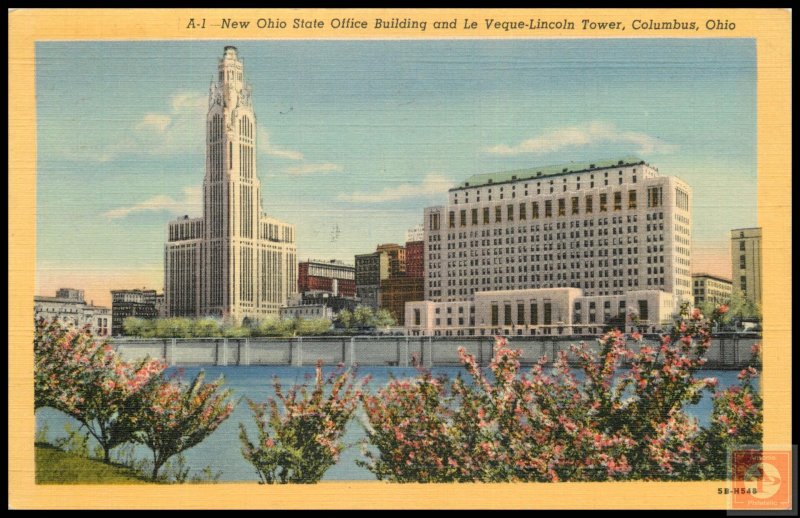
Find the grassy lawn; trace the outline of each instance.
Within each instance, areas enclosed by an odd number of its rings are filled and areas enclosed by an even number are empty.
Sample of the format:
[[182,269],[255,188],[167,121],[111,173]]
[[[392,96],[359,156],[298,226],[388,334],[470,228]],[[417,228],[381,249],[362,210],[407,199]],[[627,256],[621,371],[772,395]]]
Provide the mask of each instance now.
[[86,458],[75,454],[62,451],[48,444],[37,443],[35,446],[36,484],[144,484],[148,482],[132,470],[123,466],[106,464],[100,461]]

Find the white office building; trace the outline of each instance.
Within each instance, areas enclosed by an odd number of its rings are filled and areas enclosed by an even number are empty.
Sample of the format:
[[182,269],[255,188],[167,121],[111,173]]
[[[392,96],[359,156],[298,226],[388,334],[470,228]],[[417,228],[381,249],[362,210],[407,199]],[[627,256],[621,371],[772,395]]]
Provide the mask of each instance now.
[[[473,176],[449,191],[448,205],[426,208],[424,220],[425,301],[406,304],[406,327],[411,335],[442,335],[594,333],[622,314],[639,319],[642,329],[653,330],[667,322],[683,300],[692,303],[691,260],[691,188],[678,178],[659,175],[658,170],[637,157],[560,165]],[[460,310],[464,316],[452,316]]]

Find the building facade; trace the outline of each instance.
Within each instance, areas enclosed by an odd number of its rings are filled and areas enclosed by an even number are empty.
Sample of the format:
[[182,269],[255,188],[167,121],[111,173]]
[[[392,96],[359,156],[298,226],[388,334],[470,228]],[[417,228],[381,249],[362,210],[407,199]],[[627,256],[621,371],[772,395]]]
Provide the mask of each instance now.
[[58,289],[55,297],[41,296],[34,296],[34,314],[37,321],[41,319],[49,321],[56,320],[63,324],[71,327],[80,328],[88,325],[95,336],[109,336],[111,331],[112,317],[111,309],[106,307],[98,306],[85,302],[83,290],[78,290],[67,288]]
[[112,290],[112,335],[117,336],[124,334],[124,329],[123,325],[126,318],[132,317],[146,319],[154,319],[160,317],[159,299],[163,300],[163,295],[157,294],[156,290],[134,289],[132,290]]
[[356,297],[355,267],[336,260],[324,261],[307,260],[298,264],[298,292],[303,293],[311,291],[320,291],[329,293],[334,296],[349,297]]
[[357,296],[360,300],[360,304],[376,310],[380,307],[380,293],[381,281],[389,278],[389,258],[387,252],[377,252],[369,254],[355,255],[355,275]]
[[261,188],[256,166],[257,133],[251,86],[245,81],[244,68],[235,47],[226,46],[219,62],[217,79],[211,84],[206,125],[206,167],[203,185],[203,216],[199,218],[184,217],[170,223],[165,251],[165,289],[167,313],[172,316],[205,316],[228,317],[238,321],[276,315],[297,289],[297,267],[295,227],[268,216],[262,211]]
[[580,288],[542,288],[525,290],[507,290],[476,292],[472,300],[448,302],[423,301],[406,303],[405,328],[411,336],[490,336],[494,335],[523,336],[600,334],[613,323],[627,331],[654,332],[662,329],[666,323],[670,322],[674,313],[674,302],[672,294],[656,290],[638,290],[616,295],[598,296],[585,296]]
[[389,277],[395,277],[404,276],[406,269],[406,252],[405,247],[394,243],[379,245],[376,249],[376,253],[384,253],[387,255],[389,268]]
[[[480,293],[526,291],[533,299],[543,298],[547,292],[537,295],[529,291],[574,288],[572,297],[581,298],[580,327],[587,327],[590,313],[583,308],[595,296],[595,310],[625,300],[626,310],[633,301],[648,300],[648,321],[654,327],[666,312],[664,304],[670,304],[670,315],[684,301],[692,303],[691,258],[691,187],[677,178],[659,175],[658,171],[639,158],[629,157],[623,159],[551,166],[474,176],[449,191],[448,205],[426,208],[424,222],[425,301],[446,304],[474,302]],[[572,325],[576,311],[565,307],[561,328]],[[652,292],[652,296],[627,300],[627,293]],[[408,329],[409,312],[416,303],[407,305],[406,316]],[[534,332],[544,332],[543,324],[536,324]],[[472,335],[482,326],[477,322]],[[427,310],[420,305],[421,314]]]
[[761,243],[761,228],[744,228],[731,230],[731,240],[732,280],[734,287],[740,289],[748,300],[761,305],[762,293],[762,279],[761,266],[762,262]]
[[716,304],[726,304],[730,302],[732,293],[732,281],[718,276],[702,273],[692,274],[693,291],[695,304],[699,304],[705,302],[710,302]]
[[390,312],[399,326],[405,325],[405,306],[407,302],[420,301],[424,299],[424,278],[420,277],[398,276],[381,281],[380,304],[381,309],[385,309]]
[[424,279],[424,252],[425,244],[424,240],[414,241],[406,242],[405,248],[406,262],[406,269],[405,276],[412,278],[420,278]]

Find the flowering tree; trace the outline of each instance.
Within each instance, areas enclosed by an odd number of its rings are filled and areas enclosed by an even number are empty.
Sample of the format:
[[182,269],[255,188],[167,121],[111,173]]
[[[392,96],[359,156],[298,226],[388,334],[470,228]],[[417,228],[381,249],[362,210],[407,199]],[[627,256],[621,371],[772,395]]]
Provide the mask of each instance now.
[[248,400],[258,428],[258,439],[255,443],[250,440],[244,425],[240,425],[240,435],[243,457],[254,466],[262,483],[314,483],[319,481],[330,467],[336,463],[343,448],[342,439],[346,426],[355,411],[361,390],[357,388],[352,373],[340,369],[323,378],[321,363],[316,366],[315,384],[310,392],[304,386],[295,386],[285,393],[276,377],[274,382],[275,396],[264,403],[258,403]]
[[460,448],[458,427],[454,422],[455,412],[449,407],[450,395],[445,378],[434,378],[428,371],[424,371],[414,380],[393,380],[374,395],[363,393],[361,397],[368,421],[367,434],[369,443],[377,450],[377,454],[365,449],[366,461],[358,460],[359,465],[364,466],[375,474],[379,480],[389,480],[395,482],[445,482],[461,480],[459,466],[454,459],[461,459],[457,452]]
[[751,365],[741,371],[738,376],[740,384],[715,393],[713,399],[713,410],[709,427],[703,431],[700,442],[708,460],[703,469],[707,477],[713,479],[724,479],[727,474],[727,460],[729,452],[736,447],[758,447],[762,444],[763,434],[763,401],[752,381],[759,375],[753,365],[760,362],[760,344],[755,344],[752,349]]
[[134,440],[149,447],[153,453],[153,464],[152,479],[157,480],[159,470],[169,458],[182,452],[198,444],[219,427],[229,416],[233,409],[233,404],[228,401],[231,389],[222,389],[223,377],[211,383],[203,383],[205,373],[201,371],[190,384],[177,379],[163,379],[151,390],[141,394],[136,411],[130,421],[130,426],[135,429]]
[[[642,344],[640,333],[629,336],[639,349],[627,347],[628,338],[619,331],[609,332],[599,340],[599,351],[582,344],[558,356],[551,370],[545,371],[545,357],[527,373],[520,373],[519,352],[509,348],[505,339],[498,337],[488,374],[483,372],[472,356],[460,351],[469,379],[448,382],[424,372],[414,381],[393,381],[375,396],[362,396],[368,421],[367,437],[378,453],[367,452],[365,466],[380,478],[395,481],[534,481],[634,479],[647,480],[680,480],[701,478],[711,452],[706,452],[697,422],[686,414],[684,407],[699,402],[703,392],[716,386],[716,379],[694,377],[705,362],[704,355],[710,344],[709,324],[700,311],[684,308],[672,333],[664,336],[657,348]],[[760,404],[745,390],[735,393],[744,409],[750,402],[755,410]],[[724,306],[712,315],[712,320],[725,313]],[[583,376],[579,378],[572,367],[576,366]]]
[[35,408],[47,406],[65,413],[80,422],[98,442],[104,451],[104,461],[110,461],[110,452],[114,447],[132,440],[131,416],[136,406],[136,398],[151,387],[153,381],[162,373],[166,366],[163,362],[147,358],[137,362],[124,362],[107,342],[95,341],[88,326],[80,330],[67,329],[59,323],[40,320],[37,325],[34,343],[35,357]]

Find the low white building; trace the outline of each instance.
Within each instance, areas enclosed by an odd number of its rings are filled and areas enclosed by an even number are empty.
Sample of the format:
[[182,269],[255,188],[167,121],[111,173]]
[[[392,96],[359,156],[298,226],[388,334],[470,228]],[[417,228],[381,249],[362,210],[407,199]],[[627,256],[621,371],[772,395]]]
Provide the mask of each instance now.
[[673,294],[657,290],[630,291],[620,295],[584,296],[580,288],[541,288],[539,289],[487,291],[474,293],[474,300],[460,301],[422,301],[406,303],[405,321],[407,333],[413,336],[475,336],[502,335],[519,336],[599,334],[607,324],[622,327],[627,331],[655,332],[663,329],[671,323],[674,313]]
[[80,328],[87,325],[91,326],[92,333],[98,336],[109,336],[111,329],[111,308],[87,304],[84,299],[82,290],[59,289],[55,297],[39,296],[34,296],[34,312],[36,320],[44,319],[48,321],[56,320],[70,327]]
[[313,319],[323,319],[333,320],[335,315],[334,310],[332,307],[322,304],[315,304],[301,305],[291,305],[280,308],[280,319],[302,319],[306,320]]

